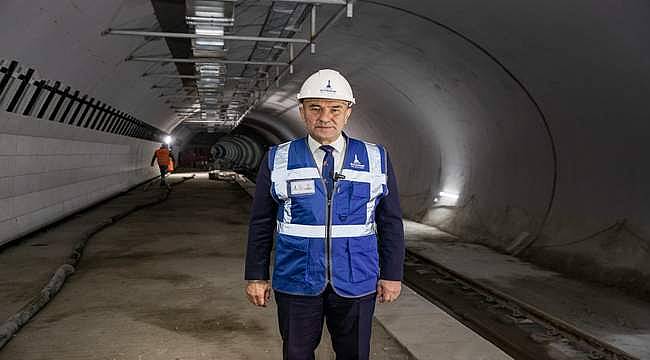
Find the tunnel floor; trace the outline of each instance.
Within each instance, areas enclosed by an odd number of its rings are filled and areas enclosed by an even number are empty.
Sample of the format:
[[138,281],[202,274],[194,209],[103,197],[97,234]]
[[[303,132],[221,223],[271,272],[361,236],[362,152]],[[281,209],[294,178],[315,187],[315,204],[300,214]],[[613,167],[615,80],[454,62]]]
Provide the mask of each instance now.
[[544,269],[515,257],[500,253],[480,244],[464,242],[435,228],[410,221],[405,221],[407,248],[411,251],[442,265],[469,279],[506,294],[540,311],[564,322],[597,339],[622,350],[639,359],[650,359],[650,305],[646,302],[626,294],[614,288],[569,278],[559,273]]
[[[281,349],[274,304],[266,308],[257,308],[247,303],[244,292],[243,267],[251,191],[254,184],[237,177],[239,184],[209,180],[205,172],[174,187],[167,201],[135,212],[91,238],[76,271],[67,281],[59,294],[22,329],[0,352],[1,359],[281,359]],[[541,309],[641,358],[648,358],[650,350],[648,339],[650,310],[647,304],[613,290],[579,282],[533,266],[513,257],[497,253],[481,245],[465,243],[432,227],[405,221],[408,250],[444,265],[465,276],[507,293]],[[507,355],[405,286],[402,297],[394,304],[378,306],[375,317],[371,358],[383,360],[443,358],[456,359],[510,359]],[[142,186],[32,235],[0,252],[0,319],[7,319],[40,290],[54,270],[65,261],[79,235],[101,221],[133,207],[159,198],[165,192],[154,183],[146,189]],[[326,332],[317,353],[317,359],[335,359]],[[184,174],[171,176],[170,183],[178,183]]]
[[[207,180],[207,174],[176,186],[167,201],[134,213],[95,235],[88,244],[77,270],[67,281],[59,294],[20,331],[0,352],[0,359],[281,359],[281,344],[273,305],[266,308],[257,308],[247,303],[244,292],[243,263],[250,199],[239,185]],[[156,185],[145,191],[136,189],[53,228],[30,237],[0,253],[1,289],[3,294],[0,313],[4,320],[40,289],[50,274],[64,259],[71,248],[73,237],[91,224],[136,204],[150,201],[162,192]],[[375,321],[372,349],[372,359],[412,359],[408,352]],[[318,359],[334,359],[328,338],[324,338],[318,351]],[[169,182],[181,180],[177,176]]]

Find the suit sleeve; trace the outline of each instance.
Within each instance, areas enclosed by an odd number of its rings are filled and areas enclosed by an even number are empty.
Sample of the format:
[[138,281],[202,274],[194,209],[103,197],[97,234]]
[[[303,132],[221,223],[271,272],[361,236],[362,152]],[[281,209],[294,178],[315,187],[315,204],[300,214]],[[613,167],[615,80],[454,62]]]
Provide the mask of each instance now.
[[396,178],[388,154],[386,154],[387,160],[387,184],[389,191],[388,195],[381,199],[377,207],[375,214],[375,218],[377,225],[379,244],[380,279],[401,281],[403,276],[403,266],[405,250],[404,231],[402,220],[402,215]]
[[256,188],[252,206],[249,227],[245,267],[245,280],[265,280],[269,279],[269,268],[274,232],[276,225],[277,204],[270,193],[270,188],[271,184],[268,157],[268,152],[262,160],[258,173],[256,181]]

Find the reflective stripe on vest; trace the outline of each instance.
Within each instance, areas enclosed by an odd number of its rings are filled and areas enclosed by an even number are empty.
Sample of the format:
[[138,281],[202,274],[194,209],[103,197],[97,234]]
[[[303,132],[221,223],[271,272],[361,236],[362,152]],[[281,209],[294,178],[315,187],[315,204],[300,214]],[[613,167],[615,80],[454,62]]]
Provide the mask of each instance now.
[[[309,238],[324,238],[326,235],[326,225],[309,225],[293,224],[281,222],[277,222],[277,230],[279,234]],[[331,237],[333,238],[366,236],[375,234],[375,224],[350,225],[332,225],[331,230]]]

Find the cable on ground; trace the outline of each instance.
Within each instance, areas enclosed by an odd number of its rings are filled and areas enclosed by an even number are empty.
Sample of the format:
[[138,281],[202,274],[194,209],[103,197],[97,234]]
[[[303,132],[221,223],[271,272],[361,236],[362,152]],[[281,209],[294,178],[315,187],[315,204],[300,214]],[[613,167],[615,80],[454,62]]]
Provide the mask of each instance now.
[[97,224],[84,232],[82,236],[74,245],[71,253],[65,261],[54,273],[46,285],[40,290],[39,294],[34,297],[16,313],[0,325],[0,350],[4,347],[21,328],[39,311],[48,304],[60,290],[68,277],[74,273],[89,239],[94,235],[107,227],[112,225],[134,212],[163,202],[167,200],[171,192],[173,187],[181,184],[188,180],[193,179],[195,175],[187,177],[183,177],[183,180],[177,182],[168,187],[162,196],[155,200],[147,203],[134,206],[127,210],[119,214],[113,216]]

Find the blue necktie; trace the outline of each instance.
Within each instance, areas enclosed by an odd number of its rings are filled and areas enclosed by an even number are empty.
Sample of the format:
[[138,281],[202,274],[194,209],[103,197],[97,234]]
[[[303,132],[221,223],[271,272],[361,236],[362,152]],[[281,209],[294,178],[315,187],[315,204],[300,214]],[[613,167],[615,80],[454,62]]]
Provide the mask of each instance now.
[[323,159],[322,168],[322,177],[325,183],[327,190],[328,199],[331,199],[333,189],[334,181],[334,159],[332,153],[334,149],[331,145],[323,145],[319,148],[324,151],[325,151],[325,155]]

